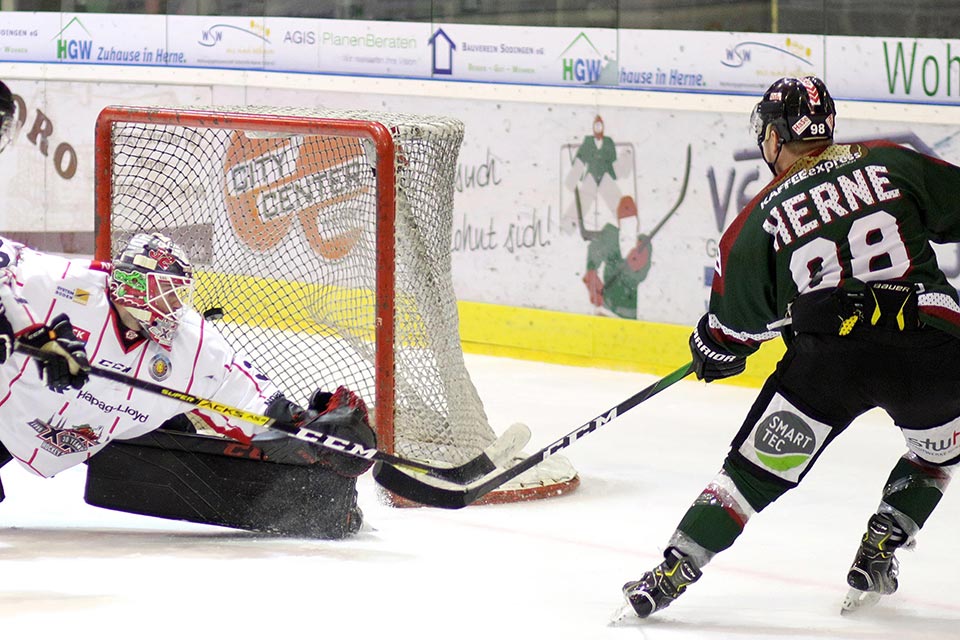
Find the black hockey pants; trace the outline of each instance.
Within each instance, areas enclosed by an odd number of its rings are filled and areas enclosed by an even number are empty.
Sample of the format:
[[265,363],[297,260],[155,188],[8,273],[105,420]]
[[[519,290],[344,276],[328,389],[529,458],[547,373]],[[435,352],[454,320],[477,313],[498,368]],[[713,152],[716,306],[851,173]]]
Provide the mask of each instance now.
[[902,430],[909,449],[930,465],[945,466],[960,462],[960,339],[930,327],[901,332],[859,326],[844,336],[821,333],[800,333],[795,336],[773,374],[767,380],[732,443],[725,467],[751,479],[750,503],[758,511],[801,481],[824,450],[857,416],[880,406]]

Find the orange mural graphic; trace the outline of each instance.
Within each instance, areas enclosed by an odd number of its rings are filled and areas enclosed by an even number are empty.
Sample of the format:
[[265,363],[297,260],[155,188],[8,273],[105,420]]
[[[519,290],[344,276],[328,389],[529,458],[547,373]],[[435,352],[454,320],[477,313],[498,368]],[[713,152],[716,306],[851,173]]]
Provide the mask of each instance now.
[[362,235],[359,219],[363,210],[372,211],[375,205],[368,196],[373,193],[371,174],[360,141],[354,138],[323,136],[304,136],[250,139],[243,132],[233,132],[224,162],[224,195],[230,223],[240,240],[254,251],[265,252],[278,245],[299,219],[299,228],[315,253],[326,260],[339,260],[351,251]]

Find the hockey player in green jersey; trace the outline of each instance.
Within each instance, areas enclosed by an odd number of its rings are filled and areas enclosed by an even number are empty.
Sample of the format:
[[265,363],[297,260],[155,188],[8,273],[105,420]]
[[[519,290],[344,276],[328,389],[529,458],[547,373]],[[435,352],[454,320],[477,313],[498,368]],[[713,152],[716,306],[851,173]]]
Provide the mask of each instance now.
[[938,503],[960,458],[960,310],[956,293],[937,264],[931,242],[960,242],[960,168],[885,141],[834,144],[835,104],[820,78],[782,78],[768,88],[751,117],[762,156],[776,177],[740,213],[721,238],[708,310],[689,338],[696,377],[708,382],[742,373],[746,359],[764,341],[783,335],[787,351],[761,390],[735,438],[719,472],[690,506],[670,539],[661,564],[623,587],[626,612],[643,618],[667,606],[701,577],[702,568],[718,553],[732,546],[750,518],[801,482],[827,446],[862,413],[880,406],[903,432],[907,452],[894,464],[846,578],[850,588],[842,612],[871,604],[898,589],[896,549],[911,545]]

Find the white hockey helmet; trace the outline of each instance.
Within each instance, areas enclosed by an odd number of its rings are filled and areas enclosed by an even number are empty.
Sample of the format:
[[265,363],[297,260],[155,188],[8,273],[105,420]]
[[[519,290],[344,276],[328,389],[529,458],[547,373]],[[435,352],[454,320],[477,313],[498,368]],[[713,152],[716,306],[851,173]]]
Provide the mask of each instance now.
[[186,253],[168,237],[158,233],[138,233],[131,238],[118,257],[114,260],[109,282],[110,292],[113,302],[134,317],[149,337],[166,349],[170,349],[183,309],[192,303],[193,287],[193,271]]

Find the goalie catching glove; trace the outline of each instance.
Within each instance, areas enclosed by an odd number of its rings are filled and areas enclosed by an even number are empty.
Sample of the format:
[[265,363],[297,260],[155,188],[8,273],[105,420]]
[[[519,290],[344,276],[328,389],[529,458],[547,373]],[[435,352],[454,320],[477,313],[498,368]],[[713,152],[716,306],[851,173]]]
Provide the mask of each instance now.
[[79,389],[88,381],[90,366],[83,342],[77,338],[71,323],[65,314],[59,314],[50,321],[50,325],[38,325],[25,329],[18,338],[20,342],[46,353],[48,358],[35,358],[41,379],[51,390],[61,392],[69,388]]
[[[265,414],[270,417],[298,428],[305,428],[360,444],[371,449],[377,446],[376,434],[369,425],[367,408],[363,400],[353,392],[340,385],[334,393],[318,390],[311,397],[308,409],[304,409],[282,397],[278,398],[271,403]],[[267,432],[257,436],[252,440],[268,458],[281,458],[293,455],[303,458],[313,457],[316,461],[329,467],[340,476],[355,477],[364,473],[373,465],[374,461],[349,455],[318,445],[312,445],[278,432]]]
[[743,372],[746,366],[746,357],[734,355],[721,346],[710,336],[707,313],[700,320],[690,337],[689,344],[693,360],[694,371],[698,379],[708,382],[737,375]]

